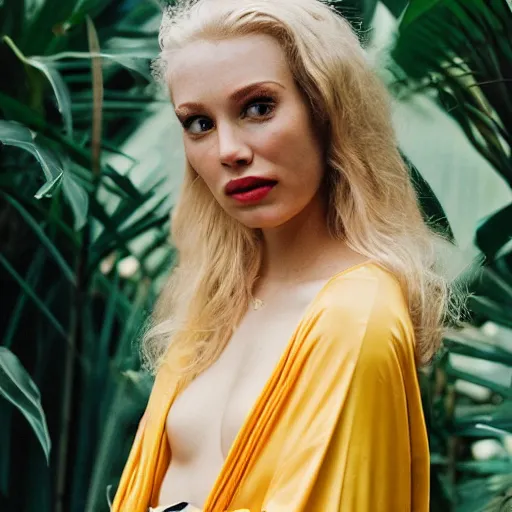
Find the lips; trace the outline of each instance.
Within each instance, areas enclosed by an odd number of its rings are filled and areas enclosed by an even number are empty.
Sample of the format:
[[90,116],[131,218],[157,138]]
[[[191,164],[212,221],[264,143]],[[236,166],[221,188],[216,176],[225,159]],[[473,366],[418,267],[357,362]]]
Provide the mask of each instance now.
[[264,186],[275,185],[278,181],[265,178],[257,177],[246,177],[241,179],[232,180],[227,184],[225,188],[225,192],[227,195],[231,195],[242,192],[246,192],[253,189]]

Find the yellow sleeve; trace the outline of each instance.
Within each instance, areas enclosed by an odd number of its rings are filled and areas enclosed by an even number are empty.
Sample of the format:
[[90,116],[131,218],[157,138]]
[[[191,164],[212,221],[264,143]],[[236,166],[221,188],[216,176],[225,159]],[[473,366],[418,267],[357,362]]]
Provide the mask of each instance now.
[[313,347],[299,378],[288,406],[288,423],[287,438],[280,457],[280,465],[273,478],[264,501],[264,512],[353,512],[429,512],[429,451],[414,358],[414,340],[408,315],[402,314],[402,305],[378,290],[366,303],[353,305],[358,295],[348,295],[341,303],[325,309],[307,335],[315,337]]

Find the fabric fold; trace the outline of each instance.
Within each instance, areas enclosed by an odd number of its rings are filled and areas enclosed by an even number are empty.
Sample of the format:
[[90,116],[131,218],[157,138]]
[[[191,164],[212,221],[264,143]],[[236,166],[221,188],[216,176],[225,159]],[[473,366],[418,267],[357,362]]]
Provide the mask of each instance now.
[[[413,330],[404,298],[397,279],[380,265],[371,262],[357,265],[332,277],[312,301],[298,325],[274,371],[246,419],[233,444],[203,508],[203,512],[309,512],[313,510],[332,512],[355,510],[359,512],[427,512],[429,508],[429,452],[415,363]],[[177,395],[186,385],[163,367],[157,378],[144,416],[140,425],[113,504],[113,512],[147,512],[149,506],[157,507],[159,489],[172,457],[165,430],[167,414]]]

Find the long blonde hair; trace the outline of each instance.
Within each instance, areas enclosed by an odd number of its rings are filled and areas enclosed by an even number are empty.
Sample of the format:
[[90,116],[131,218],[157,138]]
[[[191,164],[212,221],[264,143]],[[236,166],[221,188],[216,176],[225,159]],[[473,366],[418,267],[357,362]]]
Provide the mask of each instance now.
[[[326,145],[326,173],[324,182],[328,207],[327,223],[332,236],[345,241],[350,248],[381,264],[397,277],[407,300],[416,338],[417,358],[420,364],[428,362],[439,347],[448,308],[449,286],[437,267],[436,242],[441,236],[433,232],[423,219],[407,168],[399,152],[391,120],[388,91],[366,62],[364,51],[349,23],[327,5],[317,0],[187,0],[164,12],[159,40],[162,51],[154,66],[157,77],[165,81],[173,53],[196,39],[225,39],[257,33],[269,35],[277,39],[283,47],[296,82],[310,103],[312,115]],[[189,375],[201,373],[217,359],[249,306],[253,286],[261,264],[261,231],[246,227],[232,218],[221,208],[197,173],[187,164],[180,195],[172,214],[171,236],[179,255],[179,259],[156,305],[151,328],[145,334],[142,346],[146,365],[156,371],[169,350],[173,351],[165,360],[175,361],[179,371]]]

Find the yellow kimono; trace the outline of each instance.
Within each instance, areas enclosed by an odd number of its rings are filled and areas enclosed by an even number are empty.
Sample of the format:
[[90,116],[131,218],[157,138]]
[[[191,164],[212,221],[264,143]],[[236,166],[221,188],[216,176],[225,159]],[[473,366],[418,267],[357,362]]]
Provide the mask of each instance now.
[[[247,417],[231,448],[204,507],[204,512],[242,511],[262,512],[427,512],[429,508],[429,450],[414,357],[414,333],[404,298],[396,277],[376,263],[366,262],[334,275],[324,286],[308,307],[274,371]],[[163,365],[157,377],[144,418],[141,422],[112,507],[113,512],[147,512],[149,506],[157,507],[160,486],[171,459],[165,424],[169,409],[182,387]]]

